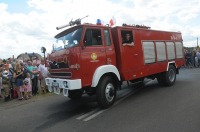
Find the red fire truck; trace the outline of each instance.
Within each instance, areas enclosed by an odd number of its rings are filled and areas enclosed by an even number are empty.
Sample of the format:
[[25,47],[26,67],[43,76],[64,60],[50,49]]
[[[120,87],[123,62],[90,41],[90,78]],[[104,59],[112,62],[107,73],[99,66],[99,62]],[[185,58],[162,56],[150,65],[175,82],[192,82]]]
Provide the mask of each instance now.
[[[121,26],[112,27],[92,24],[81,24],[78,18],[78,21],[72,21],[66,26],[78,24],[65,30],[55,36],[56,40],[53,51],[48,56],[50,77],[45,79],[48,86],[48,90],[57,94],[63,93],[64,96],[67,96],[72,99],[76,99],[81,97],[83,93],[90,95],[96,94],[98,105],[102,108],[108,108],[115,102],[116,96],[116,90],[120,89],[123,81],[129,81],[133,83],[144,80],[144,78],[157,79],[159,84],[166,86],[172,86],[176,80],[176,76],[179,72],[179,68],[185,63],[184,57],[182,36],[180,32],[173,32],[153,30],[146,26],[132,25],[132,26],[124,24]],[[128,34],[132,44],[123,44],[126,38]]]

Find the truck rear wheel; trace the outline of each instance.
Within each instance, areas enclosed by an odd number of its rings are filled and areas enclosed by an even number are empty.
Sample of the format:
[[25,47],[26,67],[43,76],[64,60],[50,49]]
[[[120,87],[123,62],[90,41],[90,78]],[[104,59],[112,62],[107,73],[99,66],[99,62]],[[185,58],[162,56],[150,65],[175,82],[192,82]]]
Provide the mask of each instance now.
[[157,79],[159,83],[160,84],[166,86],[170,86],[174,85],[174,84],[176,80],[176,70],[174,66],[173,65],[169,65],[168,71],[165,72],[160,74],[157,78]]
[[78,99],[82,97],[83,91],[82,89],[77,89],[79,90],[69,90],[68,93],[68,97],[71,99]]
[[114,79],[113,81],[112,77],[108,76],[104,77],[100,80],[100,81],[97,87],[97,93],[96,91],[97,96],[97,100],[98,104],[101,108],[107,108],[113,105],[115,101],[116,95],[116,83],[114,83]]

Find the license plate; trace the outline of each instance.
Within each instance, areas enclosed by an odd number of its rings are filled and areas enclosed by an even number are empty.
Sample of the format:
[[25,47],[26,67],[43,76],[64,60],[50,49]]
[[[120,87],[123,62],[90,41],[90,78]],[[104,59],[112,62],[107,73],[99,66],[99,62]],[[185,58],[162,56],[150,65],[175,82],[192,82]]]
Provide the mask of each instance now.
[[59,87],[59,83],[55,82],[54,83],[53,81],[52,86],[57,87]]

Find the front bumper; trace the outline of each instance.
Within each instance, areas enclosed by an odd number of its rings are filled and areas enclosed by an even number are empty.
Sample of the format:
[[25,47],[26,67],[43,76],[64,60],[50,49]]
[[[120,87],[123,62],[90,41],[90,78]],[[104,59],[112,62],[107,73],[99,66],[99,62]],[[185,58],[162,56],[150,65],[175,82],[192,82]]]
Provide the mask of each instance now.
[[81,79],[77,79],[71,80],[67,79],[51,78],[47,78],[46,77],[45,82],[48,87],[49,92],[54,92],[56,94],[60,94],[62,89],[63,93],[63,95],[66,96],[68,96],[68,90],[75,90],[80,89],[82,88],[81,83]]

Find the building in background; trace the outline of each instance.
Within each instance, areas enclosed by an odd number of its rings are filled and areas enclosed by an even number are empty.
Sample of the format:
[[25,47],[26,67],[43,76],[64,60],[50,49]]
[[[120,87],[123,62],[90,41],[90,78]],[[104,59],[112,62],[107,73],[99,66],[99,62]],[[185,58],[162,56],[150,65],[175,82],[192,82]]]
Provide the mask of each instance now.
[[25,61],[30,60],[41,60],[42,58],[43,57],[39,54],[37,53],[23,53],[19,55],[18,54],[17,59]]

